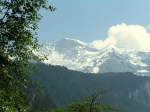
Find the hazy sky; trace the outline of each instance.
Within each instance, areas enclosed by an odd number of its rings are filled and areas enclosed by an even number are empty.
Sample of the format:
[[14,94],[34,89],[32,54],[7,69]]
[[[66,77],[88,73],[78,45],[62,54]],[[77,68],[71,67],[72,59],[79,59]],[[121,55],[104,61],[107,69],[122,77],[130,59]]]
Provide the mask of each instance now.
[[50,3],[56,6],[58,9],[54,12],[49,14],[48,12],[44,11],[42,11],[42,15],[44,16],[41,22],[40,23],[39,36],[40,36],[39,40],[44,42],[47,41],[53,41],[68,37],[71,38],[75,38],[86,42],[90,42],[94,40],[100,40],[106,38],[108,30],[111,26],[115,26],[117,24],[125,23],[127,24],[147,26],[150,22],[150,0],[50,0]]

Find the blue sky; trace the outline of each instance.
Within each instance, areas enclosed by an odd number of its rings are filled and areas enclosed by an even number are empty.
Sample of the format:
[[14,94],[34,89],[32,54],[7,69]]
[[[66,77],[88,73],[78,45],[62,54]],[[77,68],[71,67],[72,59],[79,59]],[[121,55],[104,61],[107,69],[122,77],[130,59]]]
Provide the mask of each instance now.
[[145,26],[149,25],[150,21],[150,0],[51,0],[50,3],[56,6],[57,10],[56,11],[52,13],[48,13],[47,11],[41,11],[42,15],[44,16],[40,23],[39,28],[40,26],[39,33],[39,40],[43,42],[49,41],[55,41],[64,38],[68,37],[69,38],[75,38],[86,42],[90,42],[94,40],[98,40],[103,39],[107,37],[107,32],[110,27],[114,25],[123,23],[141,25]]

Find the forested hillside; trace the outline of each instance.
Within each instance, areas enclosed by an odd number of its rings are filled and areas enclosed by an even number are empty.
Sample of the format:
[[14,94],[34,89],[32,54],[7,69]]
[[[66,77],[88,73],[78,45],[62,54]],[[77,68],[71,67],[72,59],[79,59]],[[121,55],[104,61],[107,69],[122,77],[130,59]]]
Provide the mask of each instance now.
[[118,108],[119,108],[124,112],[148,112],[149,109],[150,111],[150,89],[149,91],[150,83],[150,78],[146,77],[137,76],[131,73],[115,73],[93,74],[87,74],[80,72],[68,70],[68,69],[64,67],[47,65],[38,63],[39,64],[35,64],[38,70],[35,75],[32,75],[32,79],[37,81],[46,92],[47,90],[48,97],[49,97],[55,102],[53,102],[56,106],[57,107],[62,107],[72,102],[78,101],[80,98],[91,95],[94,91],[99,91],[103,93],[103,97],[101,101],[105,104],[111,104]]

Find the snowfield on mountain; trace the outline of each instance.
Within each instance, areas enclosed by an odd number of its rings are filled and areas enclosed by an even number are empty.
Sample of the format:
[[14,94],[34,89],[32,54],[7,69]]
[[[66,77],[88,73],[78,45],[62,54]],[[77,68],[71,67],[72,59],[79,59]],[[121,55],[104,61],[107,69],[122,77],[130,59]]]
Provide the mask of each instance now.
[[44,45],[40,48],[39,53],[41,55],[46,55],[48,59],[44,61],[44,63],[54,65],[58,65],[67,67],[68,69],[80,71],[88,73],[96,73],[115,72],[131,72],[141,76],[150,76],[150,52],[141,51],[130,49],[116,47],[114,44],[107,45],[100,48],[95,48],[90,44],[73,39],[68,38],[64,38],[64,39],[54,42],[42,44]]

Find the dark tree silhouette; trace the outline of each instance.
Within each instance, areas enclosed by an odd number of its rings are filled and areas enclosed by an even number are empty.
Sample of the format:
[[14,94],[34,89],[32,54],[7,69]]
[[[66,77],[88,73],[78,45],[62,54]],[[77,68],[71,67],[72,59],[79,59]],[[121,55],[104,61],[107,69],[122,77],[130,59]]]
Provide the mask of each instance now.
[[34,51],[38,48],[37,33],[36,31],[38,27],[37,23],[40,19],[41,15],[40,17],[39,11],[41,8],[48,9],[51,11],[53,11],[56,9],[48,5],[48,1],[46,0],[0,0],[0,111],[3,112],[25,112],[29,110],[28,103],[25,96],[23,91],[26,89],[26,85],[28,82],[28,72],[30,67],[29,64],[29,60],[37,60],[41,59],[39,57],[35,55]]

